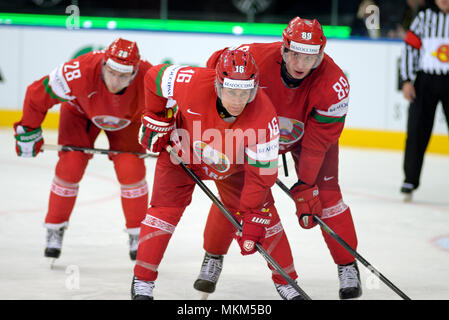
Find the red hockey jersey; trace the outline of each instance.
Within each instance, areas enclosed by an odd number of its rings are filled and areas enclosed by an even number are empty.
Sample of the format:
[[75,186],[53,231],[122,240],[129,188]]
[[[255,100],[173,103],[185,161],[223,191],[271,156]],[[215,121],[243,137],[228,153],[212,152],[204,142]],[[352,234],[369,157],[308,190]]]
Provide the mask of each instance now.
[[43,121],[49,108],[56,104],[67,101],[81,113],[91,120],[94,124],[102,129],[110,131],[120,130],[134,121],[139,121],[143,110],[144,102],[144,96],[143,79],[147,70],[152,66],[149,62],[141,60],[138,73],[123,94],[114,94],[108,91],[102,79],[102,63],[105,51],[96,51],[87,53],[60,65],[49,74],[34,82],[27,88],[23,110],[23,115],[19,124],[31,128],[38,128]]
[[[298,178],[308,184],[314,184],[326,152],[331,145],[337,142],[343,129],[346,115],[348,110],[349,94],[349,83],[343,72],[328,55],[324,54],[324,58],[320,65],[309,74],[297,88],[291,88],[286,85],[280,76],[282,59],[281,50],[282,42],[262,43],[244,44],[237,48],[244,50],[249,50],[254,56],[260,71],[260,85],[270,98],[274,105],[279,118],[280,128],[280,154],[289,151],[295,152],[295,148],[300,145],[299,167]],[[215,68],[215,64],[223,49],[214,53],[207,62],[208,68]]]
[[216,108],[217,96],[214,86],[215,76],[215,70],[203,68],[164,64],[153,67],[146,75],[145,79],[146,111],[161,115],[165,114],[167,108],[176,109],[176,125],[177,129],[172,137],[176,147],[182,150],[184,161],[200,172],[201,176],[216,180],[222,180],[237,172],[244,171],[246,176],[241,196],[240,210],[260,209],[269,189],[275,182],[277,175],[277,166],[279,133],[278,120],[273,106],[269,98],[262,92],[258,93],[256,97],[233,122],[224,121],[219,115]]

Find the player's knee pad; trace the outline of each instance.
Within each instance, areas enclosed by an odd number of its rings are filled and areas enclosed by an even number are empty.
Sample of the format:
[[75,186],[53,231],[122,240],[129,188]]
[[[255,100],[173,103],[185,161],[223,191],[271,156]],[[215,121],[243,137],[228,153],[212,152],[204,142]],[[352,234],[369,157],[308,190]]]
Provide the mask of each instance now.
[[119,183],[125,185],[134,184],[141,181],[145,178],[146,171],[145,167],[144,160],[137,157],[136,155],[128,153],[121,154],[115,155],[112,159]]
[[78,183],[82,178],[88,163],[89,159],[89,155],[82,152],[76,151],[70,151],[68,152],[62,152],[59,156],[59,160],[56,166],[55,175],[61,180],[70,183]]

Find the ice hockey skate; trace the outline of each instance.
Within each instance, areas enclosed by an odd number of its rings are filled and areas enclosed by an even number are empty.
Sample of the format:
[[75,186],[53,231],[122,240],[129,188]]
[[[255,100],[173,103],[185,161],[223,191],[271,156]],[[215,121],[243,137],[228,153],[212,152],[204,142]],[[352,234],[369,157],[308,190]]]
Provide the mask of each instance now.
[[338,265],[338,273],[340,284],[339,295],[340,299],[352,299],[360,297],[362,295],[362,291],[359,272],[356,260],[355,262],[345,265]]
[[306,300],[300,293],[295,290],[291,284],[287,284],[283,285],[274,283],[277,291],[284,301],[285,300]]
[[138,245],[139,235],[137,234],[138,235],[129,234],[129,240],[130,252],[129,250],[130,259],[133,261],[137,260],[136,259]]
[[134,275],[132,282],[131,291],[131,299],[134,300],[154,300],[153,296],[153,292],[154,286],[155,286],[154,281],[146,281],[137,279]]
[[53,265],[56,259],[60,257],[61,251],[63,238],[65,227],[63,227],[58,229],[48,228],[47,229],[46,247],[44,252],[44,256],[50,258],[51,260],[51,267],[53,267]]
[[208,298],[209,294],[214,292],[216,287],[217,282],[221,273],[223,265],[223,255],[212,255],[206,252],[203,261],[198,279],[194,282],[194,287],[196,290],[200,291],[202,300],[206,300]]
[[414,185],[410,183],[403,183],[401,190],[400,190],[404,197],[404,199],[403,197],[404,202],[411,202],[413,197],[413,191],[416,189]]

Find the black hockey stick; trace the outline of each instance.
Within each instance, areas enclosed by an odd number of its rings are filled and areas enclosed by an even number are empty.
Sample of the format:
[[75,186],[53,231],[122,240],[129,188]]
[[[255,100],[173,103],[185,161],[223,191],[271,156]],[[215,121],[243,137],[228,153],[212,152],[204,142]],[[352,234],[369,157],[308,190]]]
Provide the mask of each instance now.
[[[167,146],[166,149],[169,154],[175,157],[185,171],[207,195],[233,225],[239,232],[242,232],[242,227],[238,221],[234,217],[226,208],[222,203],[213,193],[192,170],[186,166],[182,159],[174,152],[172,146]],[[260,243],[256,243],[257,250],[265,259],[282,277],[285,280],[300,294],[307,300],[312,300],[298,285],[267,252]]]
[[119,151],[106,149],[90,148],[72,146],[62,145],[53,145],[45,144],[41,147],[45,150],[69,151],[80,151],[89,154],[105,154],[103,155],[115,154],[128,153],[136,155],[140,158],[153,157],[157,157],[157,155],[155,154],[147,153],[143,153],[128,151]]
[[287,164],[286,155],[285,153],[281,155],[282,160],[283,164],[284,174],[287,178],[289,174],[288,173],[288,169]]
[[[314,219],[321,227],[328,234],[336,241],[342,246],[355,258],[361,262],[364,266],[381,280],[396,293],[405,300],[411,300],[409,297],[384,276],[366,260],[358,253],[347,243],[335,232],[327,225],[319,217],[315,216]],[[277,178],[276,183],[289,197],[293,199],[291,195],[288,187],[281,181]]]

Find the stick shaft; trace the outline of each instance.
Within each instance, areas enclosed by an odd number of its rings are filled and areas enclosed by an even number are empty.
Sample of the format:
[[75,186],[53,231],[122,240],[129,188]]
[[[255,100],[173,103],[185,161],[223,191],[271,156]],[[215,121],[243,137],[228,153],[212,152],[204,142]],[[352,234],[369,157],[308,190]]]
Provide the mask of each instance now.
[[136,155],[140,158],[153,157],[157,156],[152,154],[147,153],[143,153],[128,151],[122,151],[105,149],[80,147],[64,145],[54,145],[44,144],[43,147],[44,150],[68,151],[80,151],[89,154],[105,154],[103,155],[115,154],[128,153]]
[[[320,225],[323,230],[327,233],[336,241],[346,249],[351,255],[362,263],[369,270],[378,277],[389,287],[402,298],[405,300],[410,300],[410,298],[398,288],[390,281],[384,276],[356,251],[325,223],[319,217],[315,216],[314,219]],[[276,183],[282,190],[288,194],[290,198],[292,198],[288,187],[284,183],[277,179]]]

